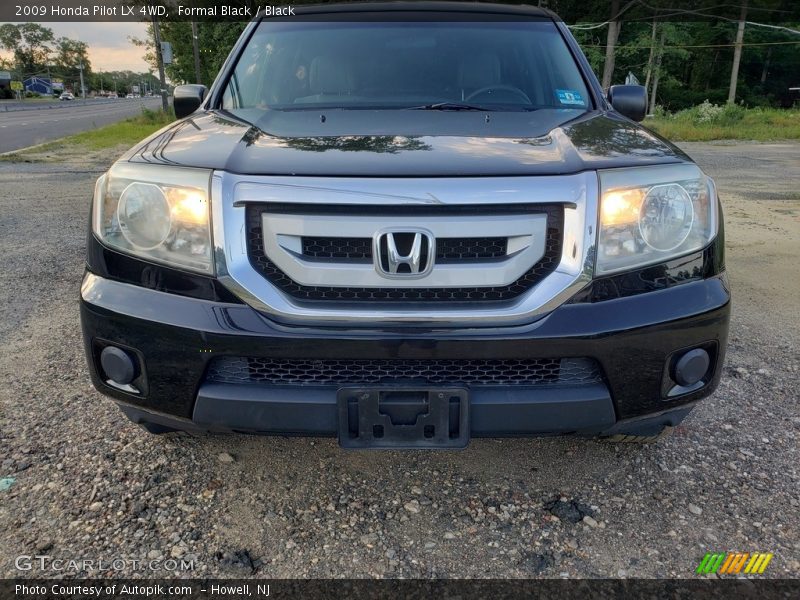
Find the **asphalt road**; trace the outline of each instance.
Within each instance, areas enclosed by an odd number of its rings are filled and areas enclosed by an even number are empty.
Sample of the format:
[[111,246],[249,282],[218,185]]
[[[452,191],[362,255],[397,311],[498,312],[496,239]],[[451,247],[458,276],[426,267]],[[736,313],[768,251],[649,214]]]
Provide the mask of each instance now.
[[[721,385],[668,437],[648,446],[614,445],[576,438],[473,440],[464,452],[344,452],[333,439],[173,434],[154,438],[128,422],[112,403],[90,387],[78,321],[79,284],[83,273],[86,227],[94,182],[119,152],[87,153],[64,162],[0,163],[0,481],[0,577],[160,577],[163,558],[182,558],[193,566],[166,576],[291,578],[382,577],[593,577],[696,578],[695,569],[706,552],[772,552],[775,557],[762,577],[796,578],[800,572],[800,345],[800,283],[797,277],[797,241],[800,237],[800,143],[685,144],[686,150],[715,178],[725,206],[727,267],[734,298],[729,347]],[[35,554],[66,560],[156,560],[154,570],[137,571],[130,562],[122,571],[16,569],[15,557]]]
[[0,105],[0,153],[16,150],[116,122],[139,113],[143,107],[154,109],[158,108],[161,102],[160,98],[141,98],[139,99],[103,99],[40,105],[35,108],[14,106],[9,106],[7,111]]

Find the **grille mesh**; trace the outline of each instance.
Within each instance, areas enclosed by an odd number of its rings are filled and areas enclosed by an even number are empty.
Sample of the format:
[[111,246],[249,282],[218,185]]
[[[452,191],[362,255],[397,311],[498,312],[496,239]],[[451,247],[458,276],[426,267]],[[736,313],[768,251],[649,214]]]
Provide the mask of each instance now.
[[501,237],[483,237],[479,238],[442,238],[436,240],[436,257],[440,260],[459,260],[504,257],[507,253],[507,238]]
[[358,260],[371,259],[372,255],[372,238],[315,237],[302,237],[302,251],[303,255],[316,258],[339,258],[349,260]]
[[[299,300],[308,301],[370,301],[387,302],[500,301],[512,299],[526,292],[555,270],[560,260],[562,243],[563,210],[561,206],[538,206],[528,209],[532,212],[547,214],[547,234],[544,256],[517,280],[505,286],[487,287],[427,288],[407,288],[387,287],[373,288],[353,287],[307,286],[296,283],[276,266],[264,253],[261,219],[261,208],[250,204],[247,208],[247,237],[249,258],[253,267],[281,291]],[[515,207],[517,211],[527,207]]]
[[223,383],[241,383],[283,385],[313,385],[370,384],[416,382],[430,384],[497,385],[577,385],[599,382],[601,378],[599,365],[590,358],[542,359],[364,359],[337,360],[331,359],[291,359],[232,357],[218,357],[212,361],[207,376],[208,381]]
[[[476,238],[440,238],[436,240],[436,261],[452,261],[504,257],[507,252],[507,238],[499,237],[480,237]],[[303,255],[316,258],[355,260],[372,260],[372,238],[336,237],[302,237],[302,251]]]

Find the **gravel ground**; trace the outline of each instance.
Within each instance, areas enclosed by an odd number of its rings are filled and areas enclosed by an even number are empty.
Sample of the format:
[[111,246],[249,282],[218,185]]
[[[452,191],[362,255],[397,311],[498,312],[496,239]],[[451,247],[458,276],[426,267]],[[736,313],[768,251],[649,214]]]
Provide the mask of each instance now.
[[[90,386],[81,346],[77,306],[88,207],[94,179],[105,167],[105,157],[85,156],[80,162],[0,163],[0,248],[4,261],[0,281],[0,476],[15,481],[0,494],[0,577],[75,576],[75,572],[16,571],[16,556],[42,554],[65,559],[133,559],[143,561],[177,556],[194,562],[194,571],[176,572],[179,576],[338,577],[689,577],[705,551],[763,551],[776,553],[766,576],[795,578],[800,570],[798,443],[800,437],[797,250],[800,237],[800,144],[685,144],[686,149],[716,178],[726,209],[729,274],[736,295],[730,344],[723,383],[670,437],[647,447],[613,446],[582,439],[474,440],[465,452],[343,452],[332,439],[170,435],[153,438],[132,425]],[[116,574],[140,576],[164,575],[130,567]],[[87,569],[79,574],[97,577],[111,574]]]

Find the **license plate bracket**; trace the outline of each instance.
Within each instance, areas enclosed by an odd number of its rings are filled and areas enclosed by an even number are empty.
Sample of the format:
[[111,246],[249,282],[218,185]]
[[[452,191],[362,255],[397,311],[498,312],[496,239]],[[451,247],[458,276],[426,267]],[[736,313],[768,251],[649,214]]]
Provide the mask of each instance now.
[[469,441],[469,392],[463,388],[377,387],[345,387],[338,390],[337,395],[339,444],[344,448],[359,449],[383,448],[388,449],[457,449],[466,447]]

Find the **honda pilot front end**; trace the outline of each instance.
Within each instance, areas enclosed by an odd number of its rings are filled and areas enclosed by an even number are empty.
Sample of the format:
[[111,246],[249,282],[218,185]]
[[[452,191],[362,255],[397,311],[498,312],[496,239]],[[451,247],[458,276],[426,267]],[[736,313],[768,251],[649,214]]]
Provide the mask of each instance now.
[[346,448],[462,448],[472,437],[574,434],[621,440],[647,440],[678,424],[718,384],[727,338],[730,298],[725,272],[722,211],[714,184],[681,150],[639,125],[647,98],[638,86],[615,86],[604,94],[566,26],[546,10],[483,4],[391,3],[297,8],[297,16],[252,21],[233,50],[212,87],[184,86],[175,89],[176,122],[133,147],[96,182],[80,314],[91,375],[97,389],[117,401],[126,415],[153,433],[176,429],[335,436]]

